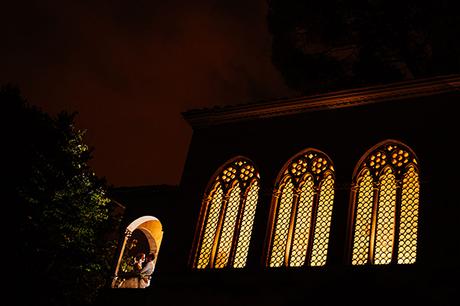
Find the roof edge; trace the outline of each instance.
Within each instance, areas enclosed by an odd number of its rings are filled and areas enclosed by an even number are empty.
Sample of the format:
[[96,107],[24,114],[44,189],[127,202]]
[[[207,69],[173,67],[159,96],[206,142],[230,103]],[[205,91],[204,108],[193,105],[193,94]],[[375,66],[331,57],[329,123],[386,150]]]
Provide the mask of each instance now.
[[198,128],[234,122],[244,121],[253,119],[275,117],[286,115],[297,114],[321,110],[342,108],[417,97],[434,95],[454,91],[460,90],[460,74],[449,75],[398,82],[382,85],[338,91],[330,93],[286,99],[278,99],[269,101],[220,107],[191,110],[181,113],[185,120],[194,128]]

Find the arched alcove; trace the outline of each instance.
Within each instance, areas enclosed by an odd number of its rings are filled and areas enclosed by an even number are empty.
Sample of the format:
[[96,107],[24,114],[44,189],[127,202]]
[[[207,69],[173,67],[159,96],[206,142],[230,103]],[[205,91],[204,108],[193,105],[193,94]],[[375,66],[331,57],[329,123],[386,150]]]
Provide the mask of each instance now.
[[143,235],[142,240],[147,242],[147,247],[141,250],[146,253],[155,253],[155,264],[157,262],[163,236],[163,230],[161,222],[156,217],[150,216],[143,216],[138,218],[133,221],[126,227],[116,266],[114,275],[115,279],[117,278],[123,261],[127,256],[132,256],[127,251],[127,247],[129,247],[129,244],[133,235]]
[[163,236],[162,224],[156,217],[150,216],[144,216],[135,220],[126,228],[126,232],[132,233],[136,230],[140,230],[146,237],[149,245],[149,253],[154,253],[157,255]]

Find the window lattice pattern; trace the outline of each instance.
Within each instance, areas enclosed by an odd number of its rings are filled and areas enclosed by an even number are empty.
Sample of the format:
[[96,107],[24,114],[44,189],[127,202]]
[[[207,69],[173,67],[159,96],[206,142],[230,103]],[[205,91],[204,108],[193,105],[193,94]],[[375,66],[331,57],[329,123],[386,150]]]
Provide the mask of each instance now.
[[286,265],[293,267],[300,267],[306,265],[324,265],[326,261],[329,238],[329,232],[332,214],[332,207],[334,195],[334,179],[333,174],[334,170],[331,161],[324,153],[312,149],[295,156],[284,168],[280,186],[280,196],[275,198],[274,207],[275,214],[274,218],[268,264],[271,267],[278,267]]
[[279,208],[277,213],[277,217],[273,242],[272,251],[270,262],[270,267],[278,267],[283,265],[285,256],[286,248],[286,242],[288,238],[288,232],[290,223],[290,219],[292,206],[294,193],[293,190],[294,187],[291,180],[289,179],[282,190],[281,195],[281,199],[279,203]]
[[392,173],[391,169],[388,167],[386,173],[381,177],[377,217],[377,221],[374,262],[376,264],[387,264],[391,262],[394,238],[396,199],[396,182],[395,177]]
[[206,268],[209,263],[211,253],[214,242],[214,238],[215,236],[223,199],[223,191],[220,184],[217,182],[217,187],[212,194],[212,199],[210,204],[209,215],[208,214],[205,230],[203,237],[202,244],[198,261],[197,268]]
[[[367,264],[414,263],[416,258],[417,244],[419,193],[420,193],[418,163],[410,149],[399,143],[389,141],[379,146],[367,155],[358,169],[359,176],[356,180],[358,185],[355,202],[353,248],[352,252],[352,264],[357,265]],[[378,185],[378,191],[374,192],[372,186]],[[398,258],[393,257],[396,249]],[[400,232],[396,238],[397,228]]]
[[373,193],[373,185],[372,178],[368,170],[362,172],[361,178],[359,181],[357,206],[356,213],[356,217],[353,252],[352,263],[354,265],[359,265],[366,264],[368,260],[372,215]]
[[251,185],[248,192],[244,207],[244,211],[243,216],[242,223],[239,235],[233,267],[238,268],[245,267],[248,253],[251,236],[258,197],[259,185],[257,181],[254,181]]
[[259,185],[259,175],[252,164],[244,158],[238,158],[225,166],[215,177],[213,187],[203,202],[203,207],[206,211],[202,212],[201,233],[198,242],[194,264],[197,269],[211,268],[244,267],[246,263],[258,197]]
[[232,244],[232,240],[234,235],[234,230],[236,222],[240,201],[240,194],[241,190],[238,184],[231,190],[226,211],[223,226],[216,257],[215,268],[222,268],[226,266],[229,258]]
[[314,184],[313,179],[310,175],[306,180],[305,184],[301,188],[296,221],[294,233],[294,237],[290,260],[290,266],[296,267],[303,266],[306,260],[307,250],[310,232],[314,194]]
[[414,168],[415,167],[410,167],[406,174],[404,175],[402,187],[401,211],[400,216],[399,239],[398,256],[398,263],[407,264],[414,263],[416,258],[417,242],[418,220],[419,192],[419,183],[418,174]]
[[317,216],[316,219],[316,223],[311,260],[311,266],[321,266],[326,264],[328,245],[330,228],[332,213],[334,194],[334,181],[331,175],[328,175],[323,181],[321,185]]

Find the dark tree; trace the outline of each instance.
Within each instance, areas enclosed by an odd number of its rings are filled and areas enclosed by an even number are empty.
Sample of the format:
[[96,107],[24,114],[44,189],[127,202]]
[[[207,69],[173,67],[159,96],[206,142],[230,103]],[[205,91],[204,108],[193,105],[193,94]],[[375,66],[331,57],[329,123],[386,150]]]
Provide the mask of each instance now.
[[273,37],[272,48],[272,60],[283,76],[288,86],[303,93],[311,93],[418,78],[460,72],[460,18],[458,18],[457,2],[445,0],[435,1],[419,1],[365,0],[357,1],[335,0],[310,1],[298,0],[269,0],[268,24]]
[[3,210],[8,212],[8,216],[11,226],[8,232],[10,243],[7,254],[11,257],[9,266],[11,278],[7,277],[8,285],[20,292],[14,298],[16,302],[30,303],[34,305],[84,305],[91,302],[100,288],[104,286],[109,277],[110,268],[113,259],[114,243],[104,237],[117,222],[110,215],[109,200],[106,196],[106,182],[95,175],[88,164],[91,158],[90,150],[83,140],[84,132],[76,128],[74,123],[75,115],[63,112],[53,117],[39,109],[28,104],[21,96],[18,90],[10,87],[2,87],[0,91],[0,101],[2,106],[3,122],[9,122],[3,130],[3,150],[6,155],[6,171],[2,177],[7,178],[6,189],[10,200],[3,203]]

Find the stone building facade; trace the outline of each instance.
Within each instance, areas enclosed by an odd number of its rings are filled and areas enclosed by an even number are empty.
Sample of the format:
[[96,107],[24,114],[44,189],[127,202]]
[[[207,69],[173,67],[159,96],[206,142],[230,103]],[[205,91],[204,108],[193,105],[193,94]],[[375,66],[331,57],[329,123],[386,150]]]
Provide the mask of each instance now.
[[[335,305],[339,303],[364,305],[413,304],[424,302],[437,305],[451,305],[458,302],[458,217],[460,212],[457,194],[457,142],[459,129],[457,106],[460,100],[460,75],[448,75],[311,96],[189,111],[182,114],[194,131],[180,185],[113,190],[113,198],[126,207],[120,246],[127,242],[126,231],[131,224],[131,232],[138,226],[145,235],[155,240],[161,231],[160,245],[148,242],[145,247],[158,253],[152,285],[144,290],[108,289],[101,294],[100,301],[120,305],[132,300],[148,305],[294,305]],[[159,222],[156,226],[142,225],[143,220]],[[122,256],[120,252],[116,260],[118,266]],[[155,219],[138,219],[148,215]]]

